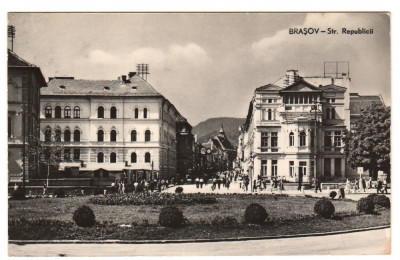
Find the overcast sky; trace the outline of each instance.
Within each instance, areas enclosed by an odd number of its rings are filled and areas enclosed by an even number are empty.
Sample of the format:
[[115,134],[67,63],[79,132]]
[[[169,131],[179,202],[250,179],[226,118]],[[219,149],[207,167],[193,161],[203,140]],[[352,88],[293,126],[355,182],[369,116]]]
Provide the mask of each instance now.
[[[194,125],[208,118],[224,116],[235,117],[245,117],[254,89],[262,85],[275,82],[279,78],[289,69],[298,69],[302,74],[312,76],[323,75],[323,61],[350,61],[351,91],[366,95],[382,95],[386,104],[390,106],[390,20],[387,14],[305,14],[241,13],[179,14],[175,13],[153,14],[35,14],[15,13],[9,15],[9,24],[16,26],[16,37],[13,49],[18,55],[41,68],[45,77],[62,76],[73,76],[79,79],[114,79],[131,71],[135,71],[137,63],[147,63],[151,66],[148,82],[173,103],[182,114]],[[320,34],[316,35],[290,35],[287,29],[295,27],[313,27],[325,30],[330,27],[340,31],[337,35]],[[374,30],[374,35],[340,35],[342,27],[350,29],[365,28]]]

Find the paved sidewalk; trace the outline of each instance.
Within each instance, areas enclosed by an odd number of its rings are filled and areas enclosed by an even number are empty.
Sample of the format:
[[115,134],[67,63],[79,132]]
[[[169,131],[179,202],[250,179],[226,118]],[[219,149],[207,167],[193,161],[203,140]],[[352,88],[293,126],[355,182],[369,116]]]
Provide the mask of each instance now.
[[[247,193],[241,188],[239,182],[232,182],[229,189],[228,189],[221,184],[220,190],[217,185],[217,187],[213,192],[212,188],[212,184],[204,185],[203,184],[203,188],[196,188],[196,184],[192,184],[178,185],[162,191],[164,192],[171,193],[175,192],[176,187],[182,187],[184,193],[209,193],[222,194],[243,193],[241,194]],[[287,194],[290,196],[303,196],[307,195],[315,197],[328,197],[330,192],[331,191],[335,191],[339,194],[338,189],[324,190],[321,194],[321,192],[316,193],[312,190],[298,191],[296,190],[274,191],[272,193],[268,185],[266,190],[256,192],[259,194]],[[375,189],[369,189],[364,193],[346,193],[346,199],[356,200],[356,201],[373,193],[377,193]],[[389,194],[384,194],[390,197],[390,191]],[[247,192],[249,195],[252,192]]]

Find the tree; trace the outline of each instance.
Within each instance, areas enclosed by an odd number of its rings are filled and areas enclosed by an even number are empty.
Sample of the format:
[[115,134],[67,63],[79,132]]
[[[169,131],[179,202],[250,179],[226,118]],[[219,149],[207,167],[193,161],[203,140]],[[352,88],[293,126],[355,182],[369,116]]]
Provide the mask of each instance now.
[[360,167],[370,171],[370,176],[376,179],[378,170],[381,170],[390,175],[390,141],[391,113],[390,108],[380,104],[372,104],[361,110],[360,118],[355,121],[355,123],[351,130],[346,132],[344,139],[346,156],[348,162],[353,168]]

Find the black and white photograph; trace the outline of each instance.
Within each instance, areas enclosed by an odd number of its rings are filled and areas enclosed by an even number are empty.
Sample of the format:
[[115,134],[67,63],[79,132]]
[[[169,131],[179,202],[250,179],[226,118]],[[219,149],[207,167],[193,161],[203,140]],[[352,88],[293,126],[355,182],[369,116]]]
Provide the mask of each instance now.
[[391,128],[391,12],[45,12],[11,12],[7,14],[7,101],[8,117],[7,170],[4,177],[8,193],[7,247],[9,256],[81,256],[219,256],[392,255],[391,205],[392,201]]

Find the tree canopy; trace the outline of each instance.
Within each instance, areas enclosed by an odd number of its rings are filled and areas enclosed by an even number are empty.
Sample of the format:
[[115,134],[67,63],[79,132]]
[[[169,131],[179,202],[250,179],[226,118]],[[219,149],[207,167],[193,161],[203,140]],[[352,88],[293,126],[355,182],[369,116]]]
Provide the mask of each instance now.
[[390,108],[380,104],[371,104],[361,111],[360,117],[356,121],[349,131],[345,135],[344,141],[345,145],[345,151],[348,163],[353,167],[364,167],[364,170],[371,170],[375,175],[378,170],[382,170],[386,173],[390,174],[390,139],[391,117],[391,113]]

